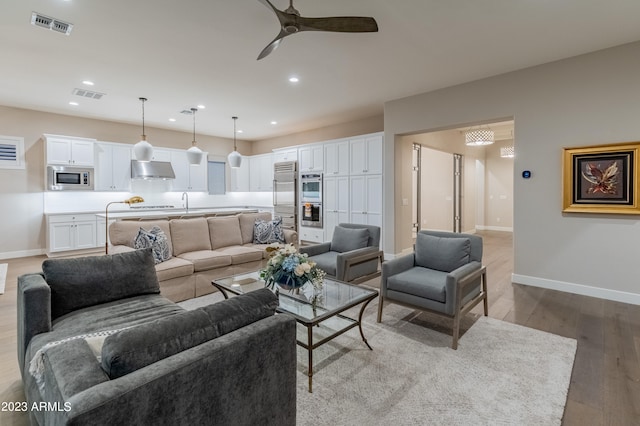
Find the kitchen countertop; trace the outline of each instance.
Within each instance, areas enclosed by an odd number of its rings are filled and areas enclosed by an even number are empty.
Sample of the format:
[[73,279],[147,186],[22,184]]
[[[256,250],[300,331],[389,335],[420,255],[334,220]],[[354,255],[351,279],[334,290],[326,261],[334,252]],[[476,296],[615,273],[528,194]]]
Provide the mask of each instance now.
[[[185,216],[195,216],[219,213],[233,214],[243,212],[257,212],[259,209],[233,208],[191,208],[188,210],[180,208],[173,209],[153,210],[131,210],[124,212],[119,212],[109,213],[109,219],[141,218],[168,217],[171,218]],[[101,218],[105,218],[105,212],[96,214],[97,217]]]
[[[168,217],[172,218],[184,216],[194,216],[219,213],[233,214],[243,212],[256,212],[269,209],[262,207],[225,207],[221,208],[209,207],[195,207],[188,210],[181,208],[155,209],[142,209],[110,210],[108,215],[110,220],[114,219]],[[103,209],[100,211],[72,211],[66,212],[44,213],[47,216],[86,214],[94,214],[100,218],[105,218],[105,213]]]

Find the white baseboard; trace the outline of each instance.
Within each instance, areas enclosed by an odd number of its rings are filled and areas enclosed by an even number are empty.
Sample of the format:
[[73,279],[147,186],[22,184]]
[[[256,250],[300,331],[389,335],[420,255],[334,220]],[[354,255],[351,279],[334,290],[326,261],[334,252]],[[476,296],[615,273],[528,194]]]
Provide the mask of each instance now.
[[476,225],[476,229],[479,230],[497,231],[508,232],[513,232],[513,227],[506,227],[492,226]]
[[36,256],[45,254],[45,249],[32,249],[34,250],[29,250],[9,252],[0,252],[0,260],[4,259],[8,259],[25,257]]
[[640,305],[640,294],[601,288],[566,282],[516,274],[512,274],[512,282],[515,283],[561,291],[576,294],[636,305]]

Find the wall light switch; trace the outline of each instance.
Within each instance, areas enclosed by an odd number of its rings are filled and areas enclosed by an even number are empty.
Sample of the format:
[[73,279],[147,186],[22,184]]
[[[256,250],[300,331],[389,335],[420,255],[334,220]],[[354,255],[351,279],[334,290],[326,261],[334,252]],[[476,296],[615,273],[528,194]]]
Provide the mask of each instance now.
[[404,206],[408,206],[409,204],[409,200],[407,198],[403,198],[402,201],[402,205]]

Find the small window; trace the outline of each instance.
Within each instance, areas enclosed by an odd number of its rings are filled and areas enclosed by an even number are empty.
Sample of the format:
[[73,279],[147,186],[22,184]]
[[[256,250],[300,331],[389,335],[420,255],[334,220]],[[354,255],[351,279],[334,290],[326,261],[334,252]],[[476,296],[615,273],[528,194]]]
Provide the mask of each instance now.
[[208,161],[208,186],[210,195],[224,195],[226,186],[225,177],[225,163],[217,161]]
[[25,169],[24,150],[24,138],[20,137],[0,136],[0,168],[11,169]]

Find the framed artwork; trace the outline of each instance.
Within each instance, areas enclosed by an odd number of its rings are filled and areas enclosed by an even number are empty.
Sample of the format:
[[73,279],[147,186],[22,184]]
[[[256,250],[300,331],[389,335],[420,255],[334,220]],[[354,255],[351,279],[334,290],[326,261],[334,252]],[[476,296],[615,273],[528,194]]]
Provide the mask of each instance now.
[[616,214],[640,214],[640,204],[638,198],[638,175],[640,151],[640,142],[572,148],[564,148],[563,153],[563,212],[599,213]]

